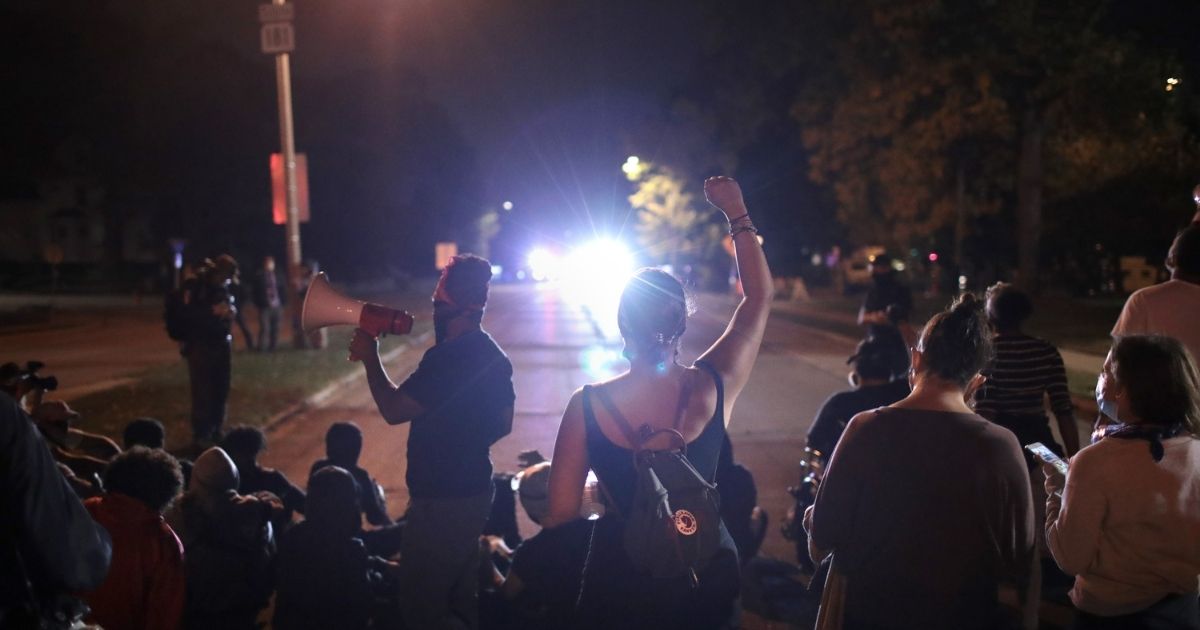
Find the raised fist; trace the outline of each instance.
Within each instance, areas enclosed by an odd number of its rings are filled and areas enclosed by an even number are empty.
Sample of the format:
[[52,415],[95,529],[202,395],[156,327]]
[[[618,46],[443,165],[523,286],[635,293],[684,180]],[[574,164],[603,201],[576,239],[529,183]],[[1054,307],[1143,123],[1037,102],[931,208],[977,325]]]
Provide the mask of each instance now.
[[747,212],[739,184],[733,178],[722,176],[716,176],[705,180],[704,187],[706,199],[724,213],[727,218],[735,218]]

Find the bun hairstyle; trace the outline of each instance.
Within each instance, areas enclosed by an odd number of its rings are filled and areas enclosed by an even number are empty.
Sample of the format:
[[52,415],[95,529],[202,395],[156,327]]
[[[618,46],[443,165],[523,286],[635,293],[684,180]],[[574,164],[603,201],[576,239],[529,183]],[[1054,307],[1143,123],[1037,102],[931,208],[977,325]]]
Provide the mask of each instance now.
[[626,342],[626,356],[631,360],[651,360],[656,363],[665,361],[674,351],[676,344],[686,329],[686,320],[693,310],[691,302],[680,281],[664,271],[654,268],[644,268],[637,271],[626,285],[621,296],[618,312],[618,326]]
[[918,347],[922,354],[922,371],[959,385],[964,386],[989,363],[993,355],[993,331],[985,313],[984,305],[973,293],[964,293],[946,310],[934,316],[926,325],[921,335]]

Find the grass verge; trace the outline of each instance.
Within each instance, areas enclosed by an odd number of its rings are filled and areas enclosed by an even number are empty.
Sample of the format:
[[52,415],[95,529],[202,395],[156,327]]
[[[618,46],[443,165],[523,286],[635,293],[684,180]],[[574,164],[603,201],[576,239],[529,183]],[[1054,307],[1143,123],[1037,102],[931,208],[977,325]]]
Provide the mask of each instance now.
[[[1123,306],[1123,300],[1119,298],[1082,298],[1043,297],[1035,299],[1035,311],[1025,328],[1028,333],[1045,339],[1059,347],[1096,355],[1105,355],[1111,343],[1110,332]],[[785,316],[801,324],[854,338],[861,336],[864,331],[854,323],[863,296],[817,295],[811,303],[790,305]],[[952,297],[915,295],[912,320],[918,327],[930,317],[947,306]],[[1089,399],[1094,393],[1096,373],[1068,369],[1068,382],[1071,393]]]
[[[348,327],[330,328],[328,346],[320,350],[298,350],[283,346],[274,353],[234,352],[232,366],[232,384],[228,405],[227,427],[238,424],[262,425],[275,415],[311,396],[333,381],[361,369],[358,363],[348,361],[346,349],[353,331]],[[167,430],[167,449],[178,449],[190,443],[190,388],[186,364],[181,357],[178,362],[153,368],[135,376],[135,382],[87,395],[71,402],[72,407],[82,414],[80,428],[108,435],[119,441],[124,425],[136,417],[151,417],[159,419]],[[427,307],[428,293],[413,292],[384,302],[408,308],[413,313]],[[402,345],[430,328],[430,322],[419,319],[412,335],[404,337],[386,337],[381,342],[381,354]]]

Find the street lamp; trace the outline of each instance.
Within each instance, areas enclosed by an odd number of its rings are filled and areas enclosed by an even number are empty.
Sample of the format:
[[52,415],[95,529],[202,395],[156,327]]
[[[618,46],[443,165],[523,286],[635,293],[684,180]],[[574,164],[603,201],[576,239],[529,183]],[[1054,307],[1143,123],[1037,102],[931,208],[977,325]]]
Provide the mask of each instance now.
[[634,177],[637,175],[640,169],[640,159],[636,156],[629,156],[622,166],[622,170],[627,176]]

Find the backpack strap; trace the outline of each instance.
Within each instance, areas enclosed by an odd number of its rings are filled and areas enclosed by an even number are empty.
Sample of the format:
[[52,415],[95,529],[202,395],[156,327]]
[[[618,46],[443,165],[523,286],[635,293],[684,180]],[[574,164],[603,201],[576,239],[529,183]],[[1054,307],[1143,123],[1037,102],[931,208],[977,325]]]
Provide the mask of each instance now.
[[642,440],[632,426],[617,408],[605,390],[600,387],[589,387],[590,391],[595,393],[602,406],[613,419],[617,426],[630,444],[631,448],[638,449]]
[[686,452],[686,441],[678,430],[683,418],[691,392],[690,387],[686,382],[681,391],[672,428],[655,430],[645,424],[639,430],[635,430],[632,425],[621,413],[605,390],[600,387],[589,387],[588,390],[595,393],[602,406],[612,418],[635,452],[641,452],[641,446],[655,436],[661,433],[671,433],[679,443],[679,447]]

